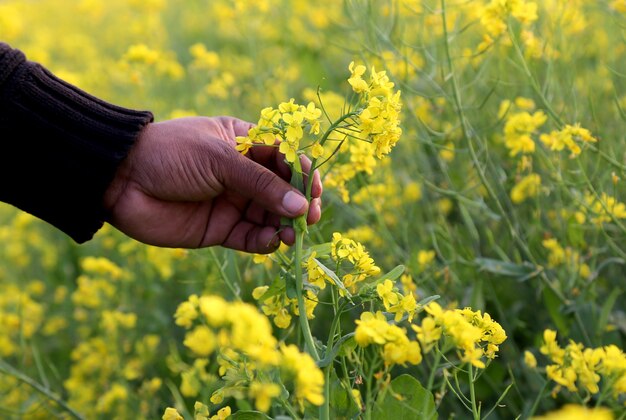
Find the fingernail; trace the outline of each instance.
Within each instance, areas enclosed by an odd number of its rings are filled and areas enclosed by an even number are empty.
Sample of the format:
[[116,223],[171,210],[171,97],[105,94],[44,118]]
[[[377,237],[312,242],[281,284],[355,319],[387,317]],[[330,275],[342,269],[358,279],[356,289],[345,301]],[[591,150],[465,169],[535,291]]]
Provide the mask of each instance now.
[[301,213],[302,209],[306,207],[307,202],[305,198],[301,195],[293,191],[289,191],[284,195],[282,203],[284,208],[290,213],[295,215]]

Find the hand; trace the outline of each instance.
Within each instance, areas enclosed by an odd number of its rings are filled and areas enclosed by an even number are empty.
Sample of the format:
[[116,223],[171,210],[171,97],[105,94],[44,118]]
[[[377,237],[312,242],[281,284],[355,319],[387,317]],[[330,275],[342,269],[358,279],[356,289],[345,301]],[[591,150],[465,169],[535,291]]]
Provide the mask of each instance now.
[[[310,225],[320,220],[322,184],[317,170],[314,176],[309,207],[304,196],[289,184],[290,170],[276,147],[266,146],[253,147],[245,157],[235,150],[235,136],[246,136],[252,124],[230,117],[189,117],[148,124],[142,131],[136,143],[117,171],[115,178],[105,194],[105,205],[110,215],[108,222],[127,235],[144,243],[159,246],[193,248],[217,245],[253,253],[271,253],[283,242],[290,245],[295,241],[293,229],[280,226],[280,216],[292,218],[308,213],[307,221]],[[305,175],[310,171],[311,162],[303,156],[301,162]]]

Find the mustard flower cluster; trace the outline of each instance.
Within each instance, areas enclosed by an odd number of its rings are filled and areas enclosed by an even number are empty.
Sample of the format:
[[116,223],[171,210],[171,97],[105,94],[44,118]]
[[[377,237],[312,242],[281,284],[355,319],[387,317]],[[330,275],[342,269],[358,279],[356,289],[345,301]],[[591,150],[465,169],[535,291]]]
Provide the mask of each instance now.
[[584,204],[580,210],[585,217],[589,217],[591,223],[597,225],[601,225],[605,223],[610,223],[614,221],[614,219],[626,219],[626,204],[619,201],[616,198],[605,193],[601,193],[599,197],[596,196],[590,193],[586,193],[584,199]]
[[485,368],[485,362],[481,359],[485,357],[490,360],[494,359],[499,349],[499,345],[504,342],[507,337],[503,328],[486,313],[482,314],[478,311],[473,311],[469,308],[452,310],[444,309],[435,302],[431,302],[425,308],[428,315],[424,317],[420,325],[411,326],[415,331],[425,353],[429,352],[442,337],[448,337],[460,353],[459,357],[462,362],[467,362],[479,368]]
[[606,391],[613,399],[617,401],[626,395],[626,355],[621,349],[614,345],[610,345],[596,348],[588,348],[583,345],[572,340],[564,347],[560,346],[556,339],[556,332],[547,328],[543,334],[543,343],[539,351],[549,359],[550,363],[544,368],[548,378],[557,384],[553,392],[555,394],[564,388],[573,393],[582,392],[594,395]]
[[[297,154],[300,149],[300,143],[304,135],[304,130],[308,129],[309,134],[317,135],[320,131],[320,119],[322,112],[312,101],[306,106],[296,104],[292,98],[290,101],[281,103],[277,109],[269,107],[263,109],[257,125],[249,130],[247,137],[240,136],[236,137],[237,144],[236,149],[245,155],[254,144],[274,145],[278,139],[280,143],[280,152],[284,154],[288,162],[295,162]],[[323,146],[317,141],[311,147],[311,153],[313,157],[319,157],[324,153]]]
[[520,153],[532,153],[535,149],[535,143],[531,136],[538,128],[544,124],[547,119],[546,115],[541,111],[533,112],[536,106],[533,100],[525,97],[517,97],[513,101],[506,99],[500,102],[498,113],[498,118],[505,121],[504,130],[504,136],[505,144],[510,152],[510,156],[515,156]]
[[594,143],[598,141],[595,137],[592,136],[589,130],[582,128],[579,124],[571,125],[567,124],[562,129],[552,131],[548,134],[541,134],[540,139],[551,151],[560,151],[566,148],[570,151],[570,156],[573,157],[579,156],[582,150],[579,143]]
[[394,322],[397,322],[401,320],[405,313],[408,317],[408,321],[411,322],[418,308],[418,306],[413,293],[409,293],[404,295],[394,290],[394,284],[391,280],[387,279],[383,282],[378,284],[376,290],[378,295],[382,301],[386,311],[395,314]]
[[[260,286],[254,289],[252,293],[253,298],[261,304],[261,308],[264,314],[272,318],[275,325],[280,328],[285,329],[291,325],[292,318],[292,314],[299,316],[299,309],[297,299],[288,297],[285,284],[283,284],[278,291],[274,287],[271,291],[269,286]],[[314,319],[314,311],[318,302],[316,293],[311,290],[307,290],[305,294],[305,311],[308,319]]]
[[269,411],[272,400],[280,395],[280,386],[271,379],[278,373],[283,384],[293,381],[295,398],[302,408],[306,400],[315,406],[323,403],[323,374],[309,355],[301,352],[295,346],[280,344],[272,334],[272,328],[268,318],[259,313],[254,306],[241,302],[230,303],[218,296],[206,295],[202,296],[192,295],[188,300],[180,304],[175,314],[176,324],[188,329],[183,344],[195,354],[204,366],[208,363],[208,358],[215,353],[218,353],[219,374],[227,384],[213,394],[211,401],[216,404],[220,403],[225,396],[248,397],[254,401],[257,409],[263,411]]
[[350,290],[355,291],[357,284],[369,277],[374,276],[380,273],[380,268],[376,266],[374,261],[365,249],[363,245],[351,239],[344,237],[338,232],[334,232],[331,244],[331,256],[333,260],[339,264],[346,262],[352,266],[351,270],[347,274],[343,275],[342,280],[345,287]]
[[362,347],[368,347],[371,343],[381,347],[382,358],[387,366],[398,364],[404,365],[408,363],[415,365],[419,364],[422,360],[422,356],[420,347],[418,341],[412,341],[408,338],[406,330],[398,326],[388,322],[383,313],[379,312],[374,313],[370,312],[363,312],[359,320],[356,320],[355,339],[358,345]]
[[351,75],[348,81],[355,93],[359,94],[360,104],[363,108],[358,117],[359,121],[357,128],[359,132],[358,137],[367,141],[373,145],[374,153],[379,159],[390,152],[399,139],[402,133],[400,126],[400,113],[402,105],[400,99],[401,92],[394,89],[395,84],[390,81],[386,71],[376,72],[374,67],[371,68],[370,76],[368,81],[364,80],[363,76],[367,70],[365,66],[351,62],[349,68]]
[[518,21],[524,26],[528,26],[538,19],[537,11],[538,7],[536,2],[524,0],[491,0],[488,4],[484,6],[481,12],[480,22],[486,31],[486,37],[491,40],[500,36],[507,31],[508,25],[507,20],[511,17]]
[[585,263],[579,252],[568,246],[564,247],[554,238],[547,238],[542,241],[542,245],[548,252],[548,267],[555,268],[563,266],[578,272],[581,277],[588,278],[591,273],[589,265]]

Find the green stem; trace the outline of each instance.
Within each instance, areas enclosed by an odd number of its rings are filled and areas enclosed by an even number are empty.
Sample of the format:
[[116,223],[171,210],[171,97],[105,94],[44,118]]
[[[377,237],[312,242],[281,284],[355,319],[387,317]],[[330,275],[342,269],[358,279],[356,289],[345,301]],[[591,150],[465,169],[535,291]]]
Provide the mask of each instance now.
[[291,405],[284,399],[280,399],[281,404],[289,414],[293,420],[297,420],[300,418]]
[[527,413],[527,417],[525,418],[530,418],[533,416],[537,409],[541,401],[543,400],[545,392],[546,391],[548,387],[549,381],[546,380],[544,383],[542,388],[534,402],[531,408],[529,413]]
[[298,302],[300,324],[307,351],[313,358],[316,362],[320,360],[320,358],[316,348],[306,314],[306,308],[303,293],[302,256],[303,252],[303,244],[305,232],[297,221],[294,221],[294,228],[296,236],[295,251],[295,260],[294,262],[297,300]]
[[477,405],[476,399],[474,382],[473,367],[470,362],[468,372],[469,379],[470,396],[473,418],[476,420],[480,420],[480,410]]
[[431,391],[434,384],[434,380],[436,372],[438,368],[441,358],[441,351],[440,351],[437,346],[436,350],[436,354],[434,362],[430,372],[427,384],[427,388],[430,392]]
[[368,372],[368,375],[366,379],[366,399],[365,404],[366,408],[365,415],[365,420],[371,420],[371,409],[374,404],[372,400],[373,397],[372,392],[372,382],[374,379],[374,363],[372,363]]
[[[292,225],[295,232],[295,249],[294,268],[296,287],[296,292],[299,311],[299,320],[307,352],[314,358],[315,362],[319,362],[320,358],[316,348],[306,314],[306,309],[304,295],[302,266],[303,260],[303,247],[304,237],[307,232],[306,214],[294,219]],[[300,161],[297,157],[293,163],[291,170],[292,172],[291,185],[301,191],[303,190],[303,179]]]
[[[335,337],[340,320],[341,312],[338,307],[338,298],[336,289],[332,286],[331,291],[334,314],[334,318],[331,326],[326,348],[326,353],[324,354],[324,358],[328,357],[329,352],[332,352],[334,344]],[[319,413],[320,419],[326,420],[330,419],[330,377],[333,366],[333,362],[332,359],[324,369],[324,374],[325,378],[324,387],[324,402],[322,406],[320,406]]]
[[[342,123],[348,119],[358,115],[360,112],[354,111],[355,112],[350,112],[344,115],[338,119],[332,124],[329,127],[325,132],[319,142],[322,147],[332,132],[336,130],[340,125]],[[317,158],[313,158],[308,176],[308,180],[307,187],[305,192],[307,200],[310,202],[311,198],[311,191],[313,180],[313,174],[316,169]]]

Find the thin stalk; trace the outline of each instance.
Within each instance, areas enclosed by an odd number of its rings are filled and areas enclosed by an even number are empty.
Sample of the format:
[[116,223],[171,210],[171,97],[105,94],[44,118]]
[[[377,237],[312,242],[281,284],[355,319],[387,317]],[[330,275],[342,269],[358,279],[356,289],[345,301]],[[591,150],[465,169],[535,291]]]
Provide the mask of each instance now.
[[293,420],[297,420],[300,418],[291,405],[285,399],[281,399],[279,400],[284,409],[286,410]]
[[368,372],[368,376],[366,379],[366,393],[367,399],[365,403],[366,408],[365,415],[365,420],[371,420],[371,409],[374,404],[372,400],[373,397],[372,392],[372,382],[374,379],[374,373],[375,363],[372,363]]
[[470,392],[470,398],[472,411],[474,420],[480,420],[480,409],[477,405],[476,399],[474,381],[473,366],[470,362],[468,372]]
[[[354,111],[346,114],[341,117],[332,124],[331,124],[322,137],[319,142],[322,147],[332,132],[336,130],[340,125],[342,123],[350,118],[358,115],[358,112]],[[308,175],[308,180],[307,187],[305,193],[307,199],[310,203],[311,197],[311,191],[313,180],[313,176],[316,169],[317,158],[313,158],[311,165],[311,168]]]
[[428,390],[431,391],[434,384],[434,381],[435,375],[441,359],[441,351],[437,348],[435,359],[428,378],[427,387]]
[[[293,220],[293,228],[295,232],[295,249],[294,268],[297,300],[299,311],[299,320],[303,337],[307,351],[317,363],[320,360],[311,331],[306,314],[306,308],[304,298],[303,279],[302,266],[304,237],[307,231],[306,215],[302,215]],[[301,167],[299,159],[295,159],[292,169],[292,175],[291,184],[301,192],[303,189],[303,180]],[[310,202],[310,196],[306,199]]]
[[548,387],[549,381],[545,380],[542,388],[534,401],[529,413],[527,413],[527,418],[531,418],[534,414],[536,411],[541,401],[543,400],[545,392],[546,391]]
[[[324,385],[324,403],[320,406],[319,413],[320,419],[326,420],[330,419],[330,377],[333,366],[333,361],[331,360],[329,364],[324,368],[324,374],[325,378]],[[332,352],[336,331],[340,321],[340,317],[341,313],[338,309],[337,305],[338,303],[337,292],[335,288],[331,286],[331,292],[334,314],[334,318],[331,326],[326,348],[326,353],[323,357],[327,358],[329,352]]]
[[301,223],[294,222],[294,228],[296,236],[295,251],[295,257],[294,266],[295,272],[296,290],[299,312],[299,319],[301,328],[307,351],[317,363],[320,359],[320,358],[316,348],[306,314],[306,308],[303,293],[302,256],[303,252],[303,244],[305,231],[300,228]]
[[29,386],[36,391],[40,393],[50,400],[55,402],[57,404],[74,419],[82,420],[86,419],[82,415],[70,407],[65,401],[48,389],[4,362],[5,361],[0,361],[0,372],[12,377],[21,382]]

